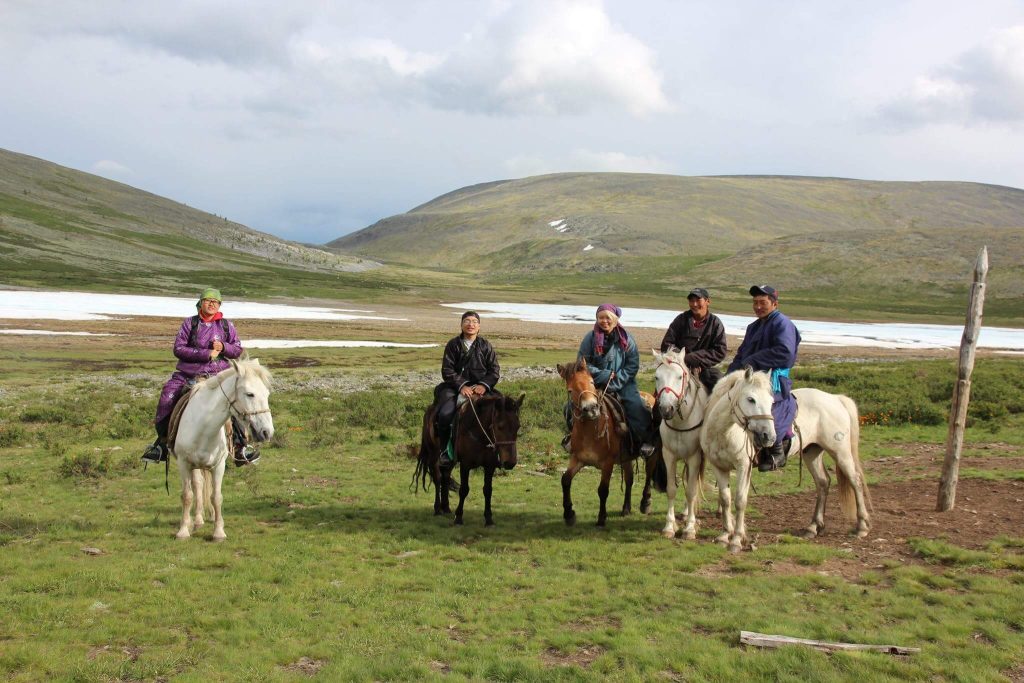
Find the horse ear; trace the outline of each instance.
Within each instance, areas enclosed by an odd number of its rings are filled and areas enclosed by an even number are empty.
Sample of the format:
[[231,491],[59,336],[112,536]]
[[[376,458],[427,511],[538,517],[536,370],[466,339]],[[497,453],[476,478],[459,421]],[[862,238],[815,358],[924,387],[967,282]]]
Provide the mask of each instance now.
[[566,371],[567,365],[557,364],[556,369],[558,373],[563,379],[566,378]]
[[228,359],[231,370],[232,369],[241,374],[241,371],[239,367],[238,363],[236,359]]
[[515,402],[517,411],[521,407],[524,401],[526,395],[525,393],[521,393],[519,397]]
[[652,354],[656,361],[660,363],[664,362],[663,361],[663,356],[661,352],[657,349],[652,349]]
[[754,371],[751,366],[748,365],[744,367],[744,379],[749,381],[753,375]]

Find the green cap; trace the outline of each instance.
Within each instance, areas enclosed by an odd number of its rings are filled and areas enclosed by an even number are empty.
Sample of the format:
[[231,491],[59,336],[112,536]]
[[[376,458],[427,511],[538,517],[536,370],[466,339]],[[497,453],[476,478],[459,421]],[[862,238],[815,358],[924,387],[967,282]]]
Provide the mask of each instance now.
[[201,294],[197,302],[196,307],[199,308],[204,299],[210,299],[222,302],[221,294],[219,290],[215,288],[205,288]]

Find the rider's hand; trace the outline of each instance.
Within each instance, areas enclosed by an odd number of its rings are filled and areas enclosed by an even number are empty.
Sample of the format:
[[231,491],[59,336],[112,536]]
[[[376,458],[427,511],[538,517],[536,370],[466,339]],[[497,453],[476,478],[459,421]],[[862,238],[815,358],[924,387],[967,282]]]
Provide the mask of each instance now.
[[476,385],[472,388],[472,392],[478,395],[482,395],[486,392],[486,387],[482,385]]
[[216,360],[221,352],[217,349],[215,348],[210,351],[210,360]]
[[223,351],[223,343],[219,339],[215,339],[211,348],[219,354]]
[[467,398],[471,397],[473,394],[473,388],[465,384],[460,390],[460,394]]

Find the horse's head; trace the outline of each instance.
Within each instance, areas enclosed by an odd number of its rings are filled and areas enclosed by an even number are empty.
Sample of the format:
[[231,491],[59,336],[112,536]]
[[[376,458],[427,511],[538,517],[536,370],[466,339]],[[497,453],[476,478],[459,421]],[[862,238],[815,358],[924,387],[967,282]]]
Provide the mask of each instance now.
[[768,447],[775,443],[776,437],[774,422],[771,411],[773,396],[769,375],[764,372],[757,372],[748,366],[742,371],[743,375],[733,386],[729,393],[731,400],[733,416],[740,425],[750,433],[758,447]]
[[585,359],[579,359],[573,364],[557,365],[558,372],[565,381],[570,400],[574,413],[586,420],[594,420],[598,418],[600,413],[599,394],[587,366]]
[[520,426],[519,412],[526,395],[522,393],[518,399],[502,397],[493,414],[492,421],[492,431],[500,464],[505,470],[511,470],[517,463],[518,458],[516,442]]
[[229,395],[233,412],[243,423],[248,425],[254,438],[259,441],[267,441],[273,437],[274,427],[269,407],[269,398],[271,383],[271,376],[268,370],[260,364],[258,359],[251,360],[230,361],[232,369],[236,371],[236,381],[233,395]]
[[656,350],[651,349],[655,359],[658,364],[655,371],[656,390],[655,397],[658,409],[663,419],[670,419],[678,407],[679,402],[684,400],[690,376],[690,372],[684,363],[685,351],[673,348],[663,354]]

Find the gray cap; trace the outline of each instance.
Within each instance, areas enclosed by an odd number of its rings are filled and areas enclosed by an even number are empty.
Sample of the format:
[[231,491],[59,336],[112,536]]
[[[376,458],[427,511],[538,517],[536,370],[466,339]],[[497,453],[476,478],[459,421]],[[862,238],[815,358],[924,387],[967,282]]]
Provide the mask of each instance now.
[[705,299],[709,299],[710,297],[708,290],[704,288],[698,287],[693,289],[688,293],[687,297],[688,299],[693,297]]

